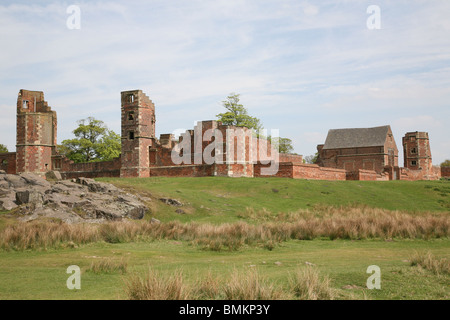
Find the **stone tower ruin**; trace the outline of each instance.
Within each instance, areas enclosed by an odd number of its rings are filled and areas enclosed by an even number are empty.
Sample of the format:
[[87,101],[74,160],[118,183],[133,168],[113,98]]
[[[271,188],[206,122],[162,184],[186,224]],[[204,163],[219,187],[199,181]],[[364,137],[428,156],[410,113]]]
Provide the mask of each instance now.
[[121,92],[121,135],[122,143],[121,164],[120,177],[150,177],[149,149],[155,144],[155,107],[153,102],[140,90],[134,90]]
[[432,170],[432,160],[430,148],[429,137],[427,132],[414,132],[407,132],[403,138],[404,167],[413,170],[423,170],[425,175]]
[[57,121],[56,112],[51,110],[44,98],[43,92],[39,91],[30,91],[21,89],[18,95],[17,104],[17,114],[16,161],[16,173],[30,172],[42,175],[47,171],[52,169],[52,155],[55,154],[57,141]]

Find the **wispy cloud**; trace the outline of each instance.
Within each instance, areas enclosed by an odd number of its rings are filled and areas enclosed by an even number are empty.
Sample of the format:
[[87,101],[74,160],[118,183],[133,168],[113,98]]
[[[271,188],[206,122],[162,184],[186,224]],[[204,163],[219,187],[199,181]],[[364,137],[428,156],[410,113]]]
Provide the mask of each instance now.
[[[433,148],[443,148],[450,135],[448,127],[432,125],[426,117],[442,122],[449,116],[450,86],[449,2],[440,0],[422,1],[376,1],[381,10],[381,30],[368,30],[366,26],[367,8],[373,2],[364,0],[315,1],[273,0],[252,1],[236,0],[200,1],[164,0],[144,1],[78,1],[81,11],[81,30],[67,30],[66,25],[68,2],[28,1],[3,1],[0,7],[0,107],[4,116],[0,133],[1,140],[14,150],[15,98],[20,89],[43,90],[49,103],[58,113],[59,140],[68,138],[78,119],[92,115],[103,120],[114,130],[120,130],[120,91],[139,88],[145,91],[157,105],[157,132],[164,133],[180,128],[190,128],[195,120],[210,119],[223,110],[220,103],[230,92],[240,93],[251,114],[262,119],[266,128],[279,128],[281,135],[293,139],[297,153],[314,154],[318,138],[325,137],[329,128],[370,126],[392,124],[398,145],[404,130],[415,131],[421,123],[429,123],[421,127],[432,130]],[[448,148],[433,153],[438,162],[450,157]]]

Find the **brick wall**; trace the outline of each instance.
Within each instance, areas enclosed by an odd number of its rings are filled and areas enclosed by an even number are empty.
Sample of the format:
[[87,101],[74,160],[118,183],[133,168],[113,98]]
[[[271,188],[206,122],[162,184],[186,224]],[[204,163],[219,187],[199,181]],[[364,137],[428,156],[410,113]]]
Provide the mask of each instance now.
[[450,166],[443,166],[439,169],[441,169],[441,176],[443,177],[450,178]]
[[61,172],[63,179],[70,179],[80,177],[94,178],[99,177],[119,177],[120,175],[121,162],[120,157],[115,159],[111,161],[97,162],[81,163],[76,163],[64,157],[60,156],[54,156],[52,160],[55,168],[54,169]]
[[407,168],[400,168],[400,180],[416,181],[417,180],[439,180],[441,177],[441,168],[436,166],[432,166],[431,170],[418,169],[420,170],[414,170]]
[[279,163],[278,167],[278,171],[273,175],[267,176],[269,175],[262,175],[261,173],[261,169],[263,168],[267,168],[271,165],[269,164],[263,164],[259,162],[254,165],[254,177],[276,177],[289,178],[293,178],[293,164],[288,162],[283,163]]
[[302,155],[290,154],[283,153],[279,153],[279,162],[288,162],[299,163],[303,163],[303,157]]
[[325,180],[346,180],[346,171],[342,169],[320,167],[314,164],[293,164],[293,177],[299,179],[304,179]]
[[182,166],[157,167],[150,168],[150,176],[154,177],[158,176],[173,177],[204,177],[213,175],[213,165],[186,165]]
[[337,149],[333,149],[321,150],[320,163],[324,167],[343,169],[350,171],[354,171],[359,169],[366,170],[372,170],[381,173],[386,165],[386,154],[383,146],[378,147],[349,148]]
[[11,174],[16,174],[16,153],[14,152],[9,152],[7,153],[0,153],[0,170],[4,170],[6,173]]
[[[301,179],[324,180],[346,180],[346,171],[342,169],[320,167],[314,164],[303,164],[288,162],[279,163],[279,169],[277,173],[272,176],[279,177]],[[254,177],[269,177],[261,175],[261,168],[270,166],[268,165],[263,165],[260,163],[255,164]]]
[[371,170],[366,170],[358,169],[358,170],[350,172],[346,172],[346,180],[351,180],[370,181],[375,181],[378,179],[378,175],[375,171]]

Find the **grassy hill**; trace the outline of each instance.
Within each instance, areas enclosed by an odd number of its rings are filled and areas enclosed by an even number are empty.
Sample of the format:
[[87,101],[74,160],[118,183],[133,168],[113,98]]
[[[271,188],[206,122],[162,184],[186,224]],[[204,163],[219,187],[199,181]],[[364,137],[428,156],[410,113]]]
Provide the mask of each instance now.
[[[384,182],[368,181],[330,181],[298,180],[278,178],[233,178],[217,177],[195,178],[169,178],[158,177],[154,178],[129,179],[103,178],[98,180],[112,183],[122,188],[149,196],[155,200],[150,205],[153,211],[154,216],[162,221],[177,220],[181,221],[230,222],[238,220],[241,215],[250,209],[252,212],[287,213],[320,205],[325,206],[353,206],[357,205],[392,210],[399,210],[413,212],[442,211],[450,211],[450,183],[446,181],[388,181]],[[168,197],[176,199],[184,203],[182,210],[187,214],[177,214],[175,209],[156,200],[162,197]]]
[[[144,220],[113,222],[97,225],[91,224],[67,225],[51,220],[21,223],[6,212],[0,212],[0,299],[120,299],[143,298],[176,299],[397,299],[450,299],[450,237],[450,183],[446,181],[420,181],[414,182],[314,181],[267,178],[158,178],[136,179],[100,178],[143,197],[151,210]],[[67,267],[75,264],[81,268],[81,290],[70,290],[66,287]],[[369,265],[378,265],[381,271],[381,290],[369,290],[366,286]],[[180,207],[165,204],[160,198],[175,198],[184,204]],[[162,220],[161,224],[149,223],[152,217]],[[303,296],[306,289],[313,296]]]

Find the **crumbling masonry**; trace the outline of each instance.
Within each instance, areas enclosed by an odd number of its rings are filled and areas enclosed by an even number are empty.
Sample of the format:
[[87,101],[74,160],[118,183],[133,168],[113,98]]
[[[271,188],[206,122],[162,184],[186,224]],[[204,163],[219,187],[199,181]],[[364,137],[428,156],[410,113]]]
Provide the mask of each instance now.
[[[408,132],[403,139],[404,167],[398,167],[398,152],[390,126],[367,128],[330,130],[325,145],[318,145],[318,158],[316,164],[304,164],[300,155],[278,153],[270,143],[264,139],[258,138],[247,128],[228,126],[214,120],[198,122],[193,130],[188,130],[177,139],[171,134],[161,134],[158,140],[155,134],[155,105],[146,94],[139,90],[121,92],[121,128],[122,150],[120,157],[108,162],[75,163],[57,152],[57,121],[56,112],[52,110],[44,99],[44,92],[20,90],[17,101],[17,135],[16,152],[0,153],[0,169],[12,174],[30,172],[43,176],[50,171],[59,171],[65,179],[80,177],[135,177],[174,176],[195,177],[212,176],[249,177],[271,176],[291,178],[333,180],[432,180],[441,178],[441,169],[432,165],[432,161],[428,134],[424,132]],[[442,176],[449,176],[449,172],[442,169]]]

